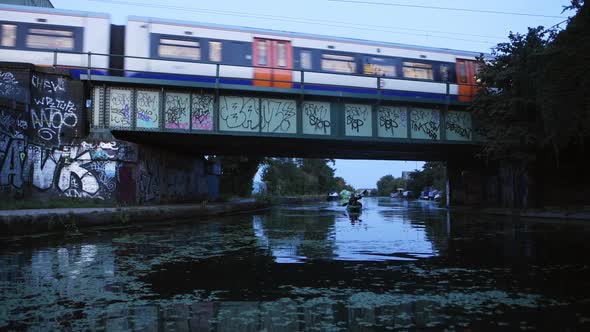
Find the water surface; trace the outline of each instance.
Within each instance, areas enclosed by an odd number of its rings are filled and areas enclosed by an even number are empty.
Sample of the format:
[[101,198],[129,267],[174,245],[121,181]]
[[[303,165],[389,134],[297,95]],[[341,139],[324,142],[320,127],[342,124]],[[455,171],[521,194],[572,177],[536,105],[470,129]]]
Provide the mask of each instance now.
[[561,221],[524,220],[495,216],[451,214],[431,202],[412,202],[388,199],[365,198],[362,214],[350,214],[334,203],[282,206],[266,213],[154,226],[138,226],[124,230],[94,229],[75,234],[2,239],[0,250],[0,330],[70,330],[217,331],[371,331],[404,330],[412,331],[590,330],[590,260],[588,256],[590,224]]

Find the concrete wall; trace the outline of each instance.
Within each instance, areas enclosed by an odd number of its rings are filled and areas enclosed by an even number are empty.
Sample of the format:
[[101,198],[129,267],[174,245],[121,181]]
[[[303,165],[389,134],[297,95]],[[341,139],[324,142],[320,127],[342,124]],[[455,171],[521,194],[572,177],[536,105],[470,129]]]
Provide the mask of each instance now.
[[448,177],[450,188],[450,205],[477,205],[493,207],[520,208],[569,207],[581,207],[590,205],[590,178],[587,174],[587,164],[584,160],[584,155],[572,151],[558,163],[547,154],[540,153],[535,161],[528,163],[507,161],[484,163],[475,159],[469,161],[465,159],[448,161]]
[[46,200],[55,197],[68,197],[107,200],[120,203],[147,203],[172,202],[205,199],[209,191],[207,182],[206,161],[200,156],[182,154],[114,139],[106,132],[101,135],[89,134],[85,93],[82,82],[72,80],[63,72],[44,70],[21,64],[0,63],[0,198],[8,197],[38,200]]

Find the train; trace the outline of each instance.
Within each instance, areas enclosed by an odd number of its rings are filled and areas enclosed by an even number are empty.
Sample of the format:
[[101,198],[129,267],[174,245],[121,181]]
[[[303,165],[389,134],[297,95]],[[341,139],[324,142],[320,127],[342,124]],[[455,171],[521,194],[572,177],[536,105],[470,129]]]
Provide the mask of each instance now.
[[128,17],[125,25],[111,25],[109,14],[0,4],[0,61],[25,62],[41,66],[51,66],[69,69],[74,76],[86,73],[93,75],[107,75],[245,85],[283,89],[302,89],[388,95],[409,98],[425,98],[470,102],[476,88],[477,57],[481,54],[474,52],[290,32],[215,24],[133,16]]

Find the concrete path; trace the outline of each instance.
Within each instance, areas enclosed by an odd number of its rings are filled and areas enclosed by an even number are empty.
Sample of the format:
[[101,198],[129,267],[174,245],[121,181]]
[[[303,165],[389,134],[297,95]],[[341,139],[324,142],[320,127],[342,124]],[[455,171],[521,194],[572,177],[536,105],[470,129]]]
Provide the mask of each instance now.
[[80,228],[95,226],[128,226],[139,223],[159,222],[174,219],[185,219],[190,218],[196,220],[225,215],[250,212],[269,208],[268,204],[251,199],[242,199],[222,203],[188,204],[119,207],[107,208],[68,208],[46,209],[0,210],[0,237],[5,236],[51,232],[76,231]]

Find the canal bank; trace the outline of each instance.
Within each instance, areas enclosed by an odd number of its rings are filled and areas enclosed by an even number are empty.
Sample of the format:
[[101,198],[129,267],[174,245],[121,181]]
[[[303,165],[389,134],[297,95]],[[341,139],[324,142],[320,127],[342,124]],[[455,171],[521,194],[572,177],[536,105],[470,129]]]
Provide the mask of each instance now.
[[36,209],[12,210],[0,210],[0,236],[21,235],[52,232],[76,232],[80,229],[97,226],[130,226],[141,223],[154,223],[169,220],[180,220],[190,218],[194,221],[220,216],[258,211],[270,208],[268,203],[254,199],[242,199],[226,202],[144,206],[112,207],[80,208]]
[[451,210],[464,213],[475,214],[484,214],[525,218],[546,219],[554,219],[561,222],[565,220],[586,220],[590,221],[590,207],[580,207],[573,209],[550,208],[542,209],[524,209],[502,208],[495,208],[489,207],[485,208],[479,207],[456,207],[451,207]]

